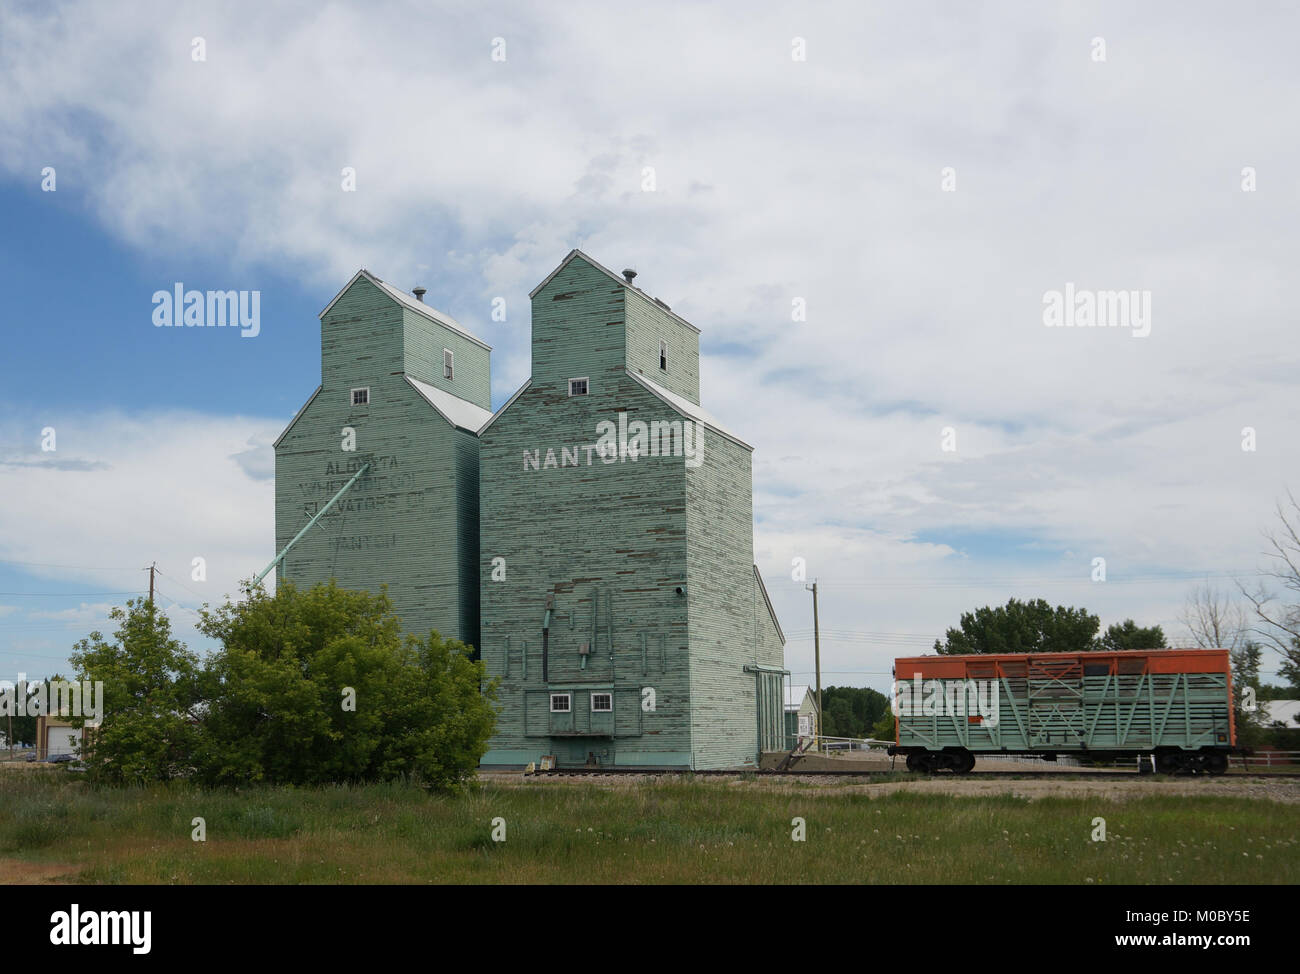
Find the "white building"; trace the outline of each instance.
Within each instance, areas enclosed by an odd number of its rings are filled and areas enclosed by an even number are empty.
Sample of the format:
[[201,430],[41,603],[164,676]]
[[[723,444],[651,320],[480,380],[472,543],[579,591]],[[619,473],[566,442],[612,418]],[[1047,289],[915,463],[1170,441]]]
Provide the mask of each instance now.
[[1294,728],[1300,725],[1300,699],[1281,699],[1268,701],[1260,701],[1262,724],[1267,727],[1278,721],[1282,722],[1287,728]]

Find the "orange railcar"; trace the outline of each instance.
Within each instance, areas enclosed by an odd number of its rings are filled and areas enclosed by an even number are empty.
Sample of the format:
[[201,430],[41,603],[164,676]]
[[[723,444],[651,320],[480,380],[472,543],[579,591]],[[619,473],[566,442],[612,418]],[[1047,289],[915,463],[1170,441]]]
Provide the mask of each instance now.
[[1227,649],[1172,649],[1111,652],[1004,654],[905,657],[895,660],[894,707],[897,737],[889,753],[906,755],[909,769],[969,771],[981,753],[1036,755],[1054,760],[1063,753],[1093,762],[1149,757],[1156,771],[1223,772],[1236,743],[1230,662]]

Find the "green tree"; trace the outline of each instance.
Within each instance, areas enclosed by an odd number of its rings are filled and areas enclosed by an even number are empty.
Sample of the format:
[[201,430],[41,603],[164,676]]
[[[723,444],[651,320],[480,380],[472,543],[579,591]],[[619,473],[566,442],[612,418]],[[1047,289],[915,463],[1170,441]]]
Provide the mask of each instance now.
[[959,629],[948,628],[944,642],[936,640],[934,648],[939,654],[975,654],[1077,652],[1091,649],[1101,622],[1085,610],[1058,606],[1054,609],[1042,599],[1026,602],[1011,598],[1005,607],[984,607],[962,615]]
[[869,737],[871,729],[883,712],[889,710],[889,698],[870,688],[832,686],[823,688],[822,696],[825,713],[822,732],[825,736],[861,738]]
[[823,720],[823,735],[829,737],[850,737],[854,736],[853,716],[851,703],[846,695],[834,695],[827,699],[827,692],[823,689],[823,705],[826,711]]
[[871,729],[869,737],[874,740],[894,740],[896,735],[895,716],[890,708],[886,708],[885,712],[881,715]]
[[[109,617],[119,624],[113,641],[108,641],[97,631],[77,643],[70,657],[78,680],[103,683],[103,718],[84,759],[90,775],[96,780],[129,783],[174,779],[189,772],[198,732],[197,723],[200,710],[198,658],[171,635],[169,619],[157,610],[150,599],[128,600],[125,608],[113,608]],[[69,717],[71,723],[84,725],[85,718]]]
[[203,613],[200,631],[222,643],[203,674],[208,705],[197,763],[200,777],[211,783],[268,782],[302,784],[415,776],[433,788],[456,788],[474,774],[495,724],[495,683],[484,686],[485,666],[471,659],[472,648],[433,632],[422,639],[404,635],[387,595],[341,589],[332,582],[303,590],[282,582],[273,597],[260,588],[252,589],[245,600]]
[[[1255,747],[1265,743],[1268,737],[1264,719],[1265,708],[1261,705],[1262,698],[1260,672],[1263,646],[1248,638],[1239,648],[1229,651],[1234,693],[1234,720],[1237,733],[1237,744],[1246,747]],[[1252,688],[1256,704],[1248,710],[1243,705],[1247,698],[1247,688]]]
[[1294,697],[1300,688],[1300,661],[1300,641],[1300,637],[1295,637],[1291,643],[1291,653],[1283,659],[1278,668],[1278,673],[1280,677],[1287,681],[1290,692],[1290,696]]
[[1121,623],[1111,625],[1101,637],[1097,639],[1095,647],[1098,651],[1114,651],[1156,649],[1168,648],[1161,626],[1140,627],[1130,618]]

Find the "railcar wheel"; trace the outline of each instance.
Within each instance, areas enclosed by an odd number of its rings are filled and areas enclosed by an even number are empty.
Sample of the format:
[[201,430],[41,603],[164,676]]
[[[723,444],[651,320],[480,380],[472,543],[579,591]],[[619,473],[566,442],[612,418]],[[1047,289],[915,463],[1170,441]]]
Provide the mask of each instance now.
[[1184,766],[1181,755],[1176,752],[1160,751],[1155,754],[1155,769],[1158,774],[1174,774],[1181,770]]
[[973,768],[975,764],[975,756],[966,750],[957,751],[953,756],[952,771],[957,774],[965,774],[970,772]]
[[1226,772],[1228,765],[1228,759],[1227,755],[1219,751],[1213,751],[1205,754],[1205,767],[1209,774],[1214,775],[1220,775]]
[[909,771],[923,773],[933,773],[936,769],[938,762],[938,756],[927,752],[913,752],[908,754],[907,765]]

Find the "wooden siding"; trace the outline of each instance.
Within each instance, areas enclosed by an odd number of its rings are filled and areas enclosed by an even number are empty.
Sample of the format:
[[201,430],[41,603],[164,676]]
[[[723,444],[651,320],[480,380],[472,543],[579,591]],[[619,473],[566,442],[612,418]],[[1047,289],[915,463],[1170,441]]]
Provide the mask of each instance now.
[[703,461],[697,468],[687,468],[687,549],[690,602],[689,635],[691,666],[693,750],[698,768],[730,767],[758,760],[757,680],[743,668],[760,662],[756,641],[756,608],[754,600],[751,451],[717,435],[705,433]]
[[[667,313],[646,296],[633,290],[626,290],[626,362],[629,371],[639,372],[652,381],[700,406],[699,363],[699,334]],[[667,370],[659,369],[659,344],[662,339],[667,345]]]
[[[621,379],[603,382],[590,396],[572,398],[550,386],[530,386],[483,435],[480,444],[480,561],[483,658],[490,674],[501,677],[502,712],[486,763],[515,764],[553,752],[562,763],[582,763],[591,751],[605,764],[679,764],[690,751],[686,599],[674,591],[686,583],[683,458],[667,457],[605,461],[585,448],[595,443],[598,421],[617,421],[619,408],[634,417],[671,419],[670,409],[624,374]],[[592,688],[612,688],[615,694],[614,729],[609,736],[539,737],[540,720],[525,702],[546,699],[547,691],[574,693],[576,727],[563,733],[585,732],[581,716]],[[555,595],[547,658],[549,682],[542,679],[543,623],[548,593]],[[655,711],[639,710],[643,687],[654,688]],[[505,558],[506,580],[493,581],[493,558]]]
[[480,603],[478,561],[480,538],[479,503],[479,441],[476,435],[458,428],[454,431],[457,498],[456,512],[460,618],[460,638],[477,649],[480,644]]
[[[682,455],[608,461],[587,450],[596,442],[599,421],[683,422],[683,417],[627,375],[637,370],[698,405],[698,334],[580,257],[563,268],[533,296],[533,381],[482,435],[480,445],[480,580],[483,657],[490,673],[501,678],[502,713],[486,764],[519,764],[553,753],[561,764],[582,763],[590,755],[605,764],[728,767],[754,763],[758,755],[757,678],[745,665],[781,666],[784,652],[754,578],[750,450],[705,431],[703,465],[691,469]],[[616,697],[613,729],[606,735],[599,715],[586,712],[591,687],[611,687]],[[548,594],[554,595],[554,614],[548,634],[547,681],[542,678],[543,622]],[[562,715],[550,714],[549,692],[572,693],[573,711]],[[568,397],[567,379],[588,377],[590,395]],[[780,729],[782,698],[772,692],[766,721]],[[670,343],[668,376],[657,369],[660,338]],[[640,710],[641,691],[650,686],[656,694],[655,712]],[[505,558],[506,580],[492,581],[493,558]]]
[[[279,574],[302,587],[335,578],[341,586],[377,592],[385,585],[406,630],[425,636],[430,629],[474,644],[477,638],[477,438],[454,428],[402,378],[403,313],[399,303],[363,277],[354,282],[322,318],[322,388],[276,446],[276,552],[370,459],[372,467],[286,556]],[[370,404],[352,407],[351,388],[369,386]],[[342,451],[342,428],[356,429],[356,452]],[[476,349],[486,366],[486,350]],[[441,327],[424,319],[431,330]]]
[[[490,351],[452,330],[408,308],[401,308],[403,334],[404,370],[413,377],[490,411]],[[453,378],[448,381],[443,374],[443,349],[453,351]]]
[[626,369],[624,333],[624,288],[582,259],[574,259],[532,298],[532,380],[535,391],[542,389],[567,397],[567,379],[588,376],[592,393],[599,393],[606,382],[618,382]]
[[369,385],[379,378],[402,370],[402,307],[379,287],[361,276],[339,297],[321,321],[322,386],[336,388],[346,383],[355,386]]
[[756,647],[756,660],[759,664],[780,667],[784,667],[784,642],[777,623],[769,609],[761,588],[758,576],[756,574],[753,580],[753,605]]

